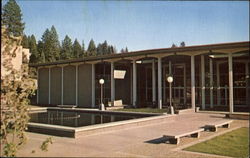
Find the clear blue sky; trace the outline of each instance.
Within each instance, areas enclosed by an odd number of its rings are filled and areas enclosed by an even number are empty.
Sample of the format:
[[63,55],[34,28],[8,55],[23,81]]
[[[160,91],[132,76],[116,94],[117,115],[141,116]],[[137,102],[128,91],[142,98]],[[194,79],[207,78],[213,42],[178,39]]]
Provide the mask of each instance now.
[[67,33],[73,41],[76,37],[80,42],[84,40],[86,49],[91,38],[97,43],[107,40],[109,44],[115,45],[118,50],[127,46],[130,51],[137,50],[169,47],[174,43],[178,44],[182,41],[185,41],[186,45],[194,45],[218,43],[244,41],[249,41],[249,1],[240,2],[226,1],[209,1],[205,2],[185,1],[103,1],[68,1],[64,0],[60,1],[23,1],[17,1],[21,8],[23,15],[23,21],[26,23],[25,32],[28,35],[34,34],[39,41],[46,28],[50,28],[53,24],[55,26],[59,35],[60,41],[64,38]]

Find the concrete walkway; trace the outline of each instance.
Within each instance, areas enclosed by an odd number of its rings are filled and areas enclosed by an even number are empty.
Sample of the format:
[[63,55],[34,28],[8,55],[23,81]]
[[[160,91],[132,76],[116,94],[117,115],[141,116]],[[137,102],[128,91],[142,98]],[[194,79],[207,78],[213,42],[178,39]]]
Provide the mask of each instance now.
[[[187,113],[174,116],[175,117],[169,117],[166,121],[134,128],[128,129],[123,129],[95,135],[83,136],[77,139],[53,136],[53,144],[49,146],[49,151],[45,152],[41,151],[39,147],[44,140],[50,136],[33,133],[27,133],[29,139],[27,144],[19,151],[18,156],[26,157],[30,156],[49,157],[194,157],[222,157],[213,155],[181,151],[182,148],[221,134],[236,128],[249,126],[249,120],[235,120],[229,129],[219,128],[218,132],[202,132],[200,138],[193,138],[187,137],[181,138],[180,145],[166,144],[162,137],[165,132],[171,130],[176,129],[180,130],[186,126],[199,127],[203,126],[208,123],[223,119],[225,115],[217,114],[193,113]],[[30,152],[35,149],[35,154]]]

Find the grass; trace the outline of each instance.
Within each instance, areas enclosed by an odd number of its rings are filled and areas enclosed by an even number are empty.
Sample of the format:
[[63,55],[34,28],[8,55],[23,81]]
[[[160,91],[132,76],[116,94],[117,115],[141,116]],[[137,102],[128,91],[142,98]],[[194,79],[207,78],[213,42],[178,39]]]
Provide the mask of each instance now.
[[248,158],[249,156],[249,128],[241,128],[239,129],[238,129],[214,138],[210,140],[200,143],[190,147],[184,149],[184,150],[198,152],[213,154],[227,156],[233,157]]
[[167,111],[167,109],[163,109],[151,108],[127,108],[123,109],[117,109],[113,111],[117,111],[132,112],[139,112],[154,113],[166,113]]

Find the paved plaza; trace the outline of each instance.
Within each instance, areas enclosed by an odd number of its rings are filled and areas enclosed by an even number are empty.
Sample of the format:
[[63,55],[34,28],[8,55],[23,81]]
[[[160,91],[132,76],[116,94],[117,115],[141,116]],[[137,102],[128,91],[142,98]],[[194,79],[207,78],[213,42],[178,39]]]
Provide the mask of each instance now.
[[[225,128],[219,128],[218,132],[201,132],[201,138],[195,138],[187,137],[181,138],[180,145],[166,144],[164,139],[161,137],[167,132],[165,131],[181,130],[188,127],[196,127],[198,128],[204,126],[205,124],[225,119],[225,115],[219,114],[193,113],[185,113],[168,118],[166,121],[155,124],[146,125],[139,127],[135,127],[127,129],[123,129],[85,136],[80,137],[75,139],[71,138],[53,136],[53,144],[49,146],[48,151],[44,152],[39,149],[40,144],[50,135],[37,134],[35,133],[27,133],[28,139],[28,143],[22,147],[17,156],[28,157],[26,156],[59,157],[194,157],[223,157],[212,155],[183,151],[182,149],[186,147],[200,142],[241,127],[249,127],[249,120],[234,120],[229,129]],[[31,150],[35,150],[34,154]]]

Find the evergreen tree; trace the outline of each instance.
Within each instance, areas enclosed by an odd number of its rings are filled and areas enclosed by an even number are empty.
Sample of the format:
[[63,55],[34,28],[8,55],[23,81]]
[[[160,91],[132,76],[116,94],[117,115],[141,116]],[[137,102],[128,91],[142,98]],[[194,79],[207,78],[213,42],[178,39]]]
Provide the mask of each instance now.
[[177,46],[177,45],[173,43],[171,47],[172,48],[176,48]]
[[37,63],[38,62],[39,54],[38,53],[36,40],[34,35],[30,35],[32,36],[29,38],[29,43],[30,55],[31,53],[30,58],[30,63]]
[[24,23],[22,21],[22,15],[20,7],[18,5],[15,0],[9,0],[4,6],[2,12],[2,26],[6,27],[6,28],[8,35],[18,36],[22,36],[23,34],[24,27]]
[[102,44],[99,43],[96,50],[97,50],[97,55],[103,55],[103,51]]
[[42,45],[39,46],[41,46],[40,50],[41,48],[41,52],[39,53],[43,52],[45,57],[45,61],[48,62],[50,62],[55,61],[55,60],[50,50],[51,46],[50,41],[50,33],[49,29],[46,29],[43,35],[42,36]]
[[125,53],[125,50],[122,48],[120,52],[121,53]]
[[67,34],[62,42],[61,57],[61,59],[71,59],[73,57],[72,46],[72,42],[68,35]]
[[46,62],[44,50],[43,46],[43,42],[42,41],[38,41],[37,48],[38,52],[37,63],[42,63]]
[[128,52],[128,48],[126,46],[125,51],[127,54]]
[[53,24],[50,31],[50,43],[51,49],[50,47],[50,52],[52,55],[54,60],[59,60],[60,56],[60,43],[59,41],[57,32]]
[[88,47],[87,51],[87,55],[90,56],[96,56],[97,52],[95,43],[94,42],[92,38],[91,40]]
[[81,46],[82,50],[79,56],[79,57],[83,58],[82,57],[86,56],[85,47],[84,41],[82,41],[82,48]]
[[24,47],[22,48],[29,48],[29,41],[27,36],[25,34],[22,39],[22,43],[20,44]]
[[108,49],[108,44],[106,40],[105,40],[103,44],[102,45],[102,50],[104,55],[109,54]]
[[82,50],[81,46],[78,41],[76,38],[73,44],[73,57],[75,58],[79,58],[81,56]]
[[185,47],[185,42],[183,41],[180,43],[180,47]]

